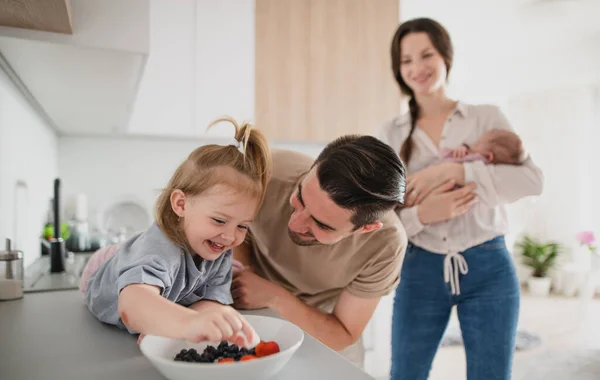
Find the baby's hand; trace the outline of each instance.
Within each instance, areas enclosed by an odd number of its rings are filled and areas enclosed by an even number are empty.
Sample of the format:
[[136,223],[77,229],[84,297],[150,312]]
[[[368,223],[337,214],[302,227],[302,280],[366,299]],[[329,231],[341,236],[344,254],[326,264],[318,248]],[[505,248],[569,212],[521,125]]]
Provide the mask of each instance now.
[[185,323],[186,339],[191,342],[198,343],[202,341],[207,341],[216,342],[227,341],[242,347],[252,348],[258,339],[258,335],[238,311],[228,306],[214,307],[200,312],[188,318]]
[[468,151],[468,148],[464,146],[462,146],[458,148],[453,150],[452,154],[454,158],[463,158],[467,155]]

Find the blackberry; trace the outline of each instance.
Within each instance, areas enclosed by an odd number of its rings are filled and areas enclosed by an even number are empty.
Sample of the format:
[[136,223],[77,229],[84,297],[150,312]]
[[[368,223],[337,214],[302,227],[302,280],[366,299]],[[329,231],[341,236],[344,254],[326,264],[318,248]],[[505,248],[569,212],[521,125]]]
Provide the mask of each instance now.
[[221,341],[217,348],[218,351],[221,352],[229,346],[227,342],[226,341],[222,341],[222,343]]

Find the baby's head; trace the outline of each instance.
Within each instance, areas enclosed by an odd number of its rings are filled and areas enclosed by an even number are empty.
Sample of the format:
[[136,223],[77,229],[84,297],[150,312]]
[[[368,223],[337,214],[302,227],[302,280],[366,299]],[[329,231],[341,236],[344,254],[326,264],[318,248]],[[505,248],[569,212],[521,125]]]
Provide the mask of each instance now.
[[187,250],[197,254],[206,260],[215,260],[225,251],[242,243],[245,239],[249,224],[253,219],[261,206],[272,169],[271,157],[268,142],[264,135],[246,122],[240,126],[233,119],[226,117],[212,121],[208,128],[219,122],[227,121],[235,127],[235,140],[225,145],[210,144],[196,148],[177,169],[157,201],[156,214],[157,223],[163,232],[178,245]]
[[473,152],[481,154],[488,163],[499,164],[508,164],[517,165],[521,164],[524,152],[524,148],[521,140],[517,134],[506,130],[494,129],[479,137],[481,138],[470,148]]

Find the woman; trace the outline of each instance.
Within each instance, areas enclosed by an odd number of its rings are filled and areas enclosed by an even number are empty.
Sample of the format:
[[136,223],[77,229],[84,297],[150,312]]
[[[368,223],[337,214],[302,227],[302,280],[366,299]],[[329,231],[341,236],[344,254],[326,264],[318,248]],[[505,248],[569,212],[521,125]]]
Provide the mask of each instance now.
[[409,241],[394,302],[392,334],[392,380],[426,380],[434,357],[449,320],[452,306],[457,306],[467,358],[467,376],[469,380],[510,380],[520,298],[519,286],[512,260],[504,241],[507,225],[505,205],[526,196],[540,195],[544,176],[527,155],[521,165],[488,165],[483,161],[463,162],[441,162],[440,150],[472,145],[482,134],[493,129],[513,130],[498,107],[489,105],[471,105],[449,98],[446,92],[447,78],[452,66],[453,48],[448,32],[434,20],[422,18],[408,21],[400,25],[394,36],[391,47],[392,69],[402,92],[409,97],[409,114],[398,117],[381,128],[379,137],[397,150],[407,166],[409,175],[405,203],[399,214],[408,235]]

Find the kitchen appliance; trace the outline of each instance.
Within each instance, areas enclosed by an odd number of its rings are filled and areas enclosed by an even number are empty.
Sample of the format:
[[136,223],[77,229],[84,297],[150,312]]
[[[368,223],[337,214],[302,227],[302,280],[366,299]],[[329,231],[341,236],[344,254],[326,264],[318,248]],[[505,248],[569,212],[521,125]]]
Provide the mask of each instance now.
[[12,250],[11,239],[7,238],[6,241],[5,250],[0,252],[0,301],[19,299],[23,297],[24,278],[23,253],[17,250]]
[[65,265],[64,261],[65,257],[65,243],[61,236],[60,211],[60,179],[56,178],[54,181],[54,196],[53,200],[54,222],[54,236],[50,241],[50,273],[60,273],[65,272]]

